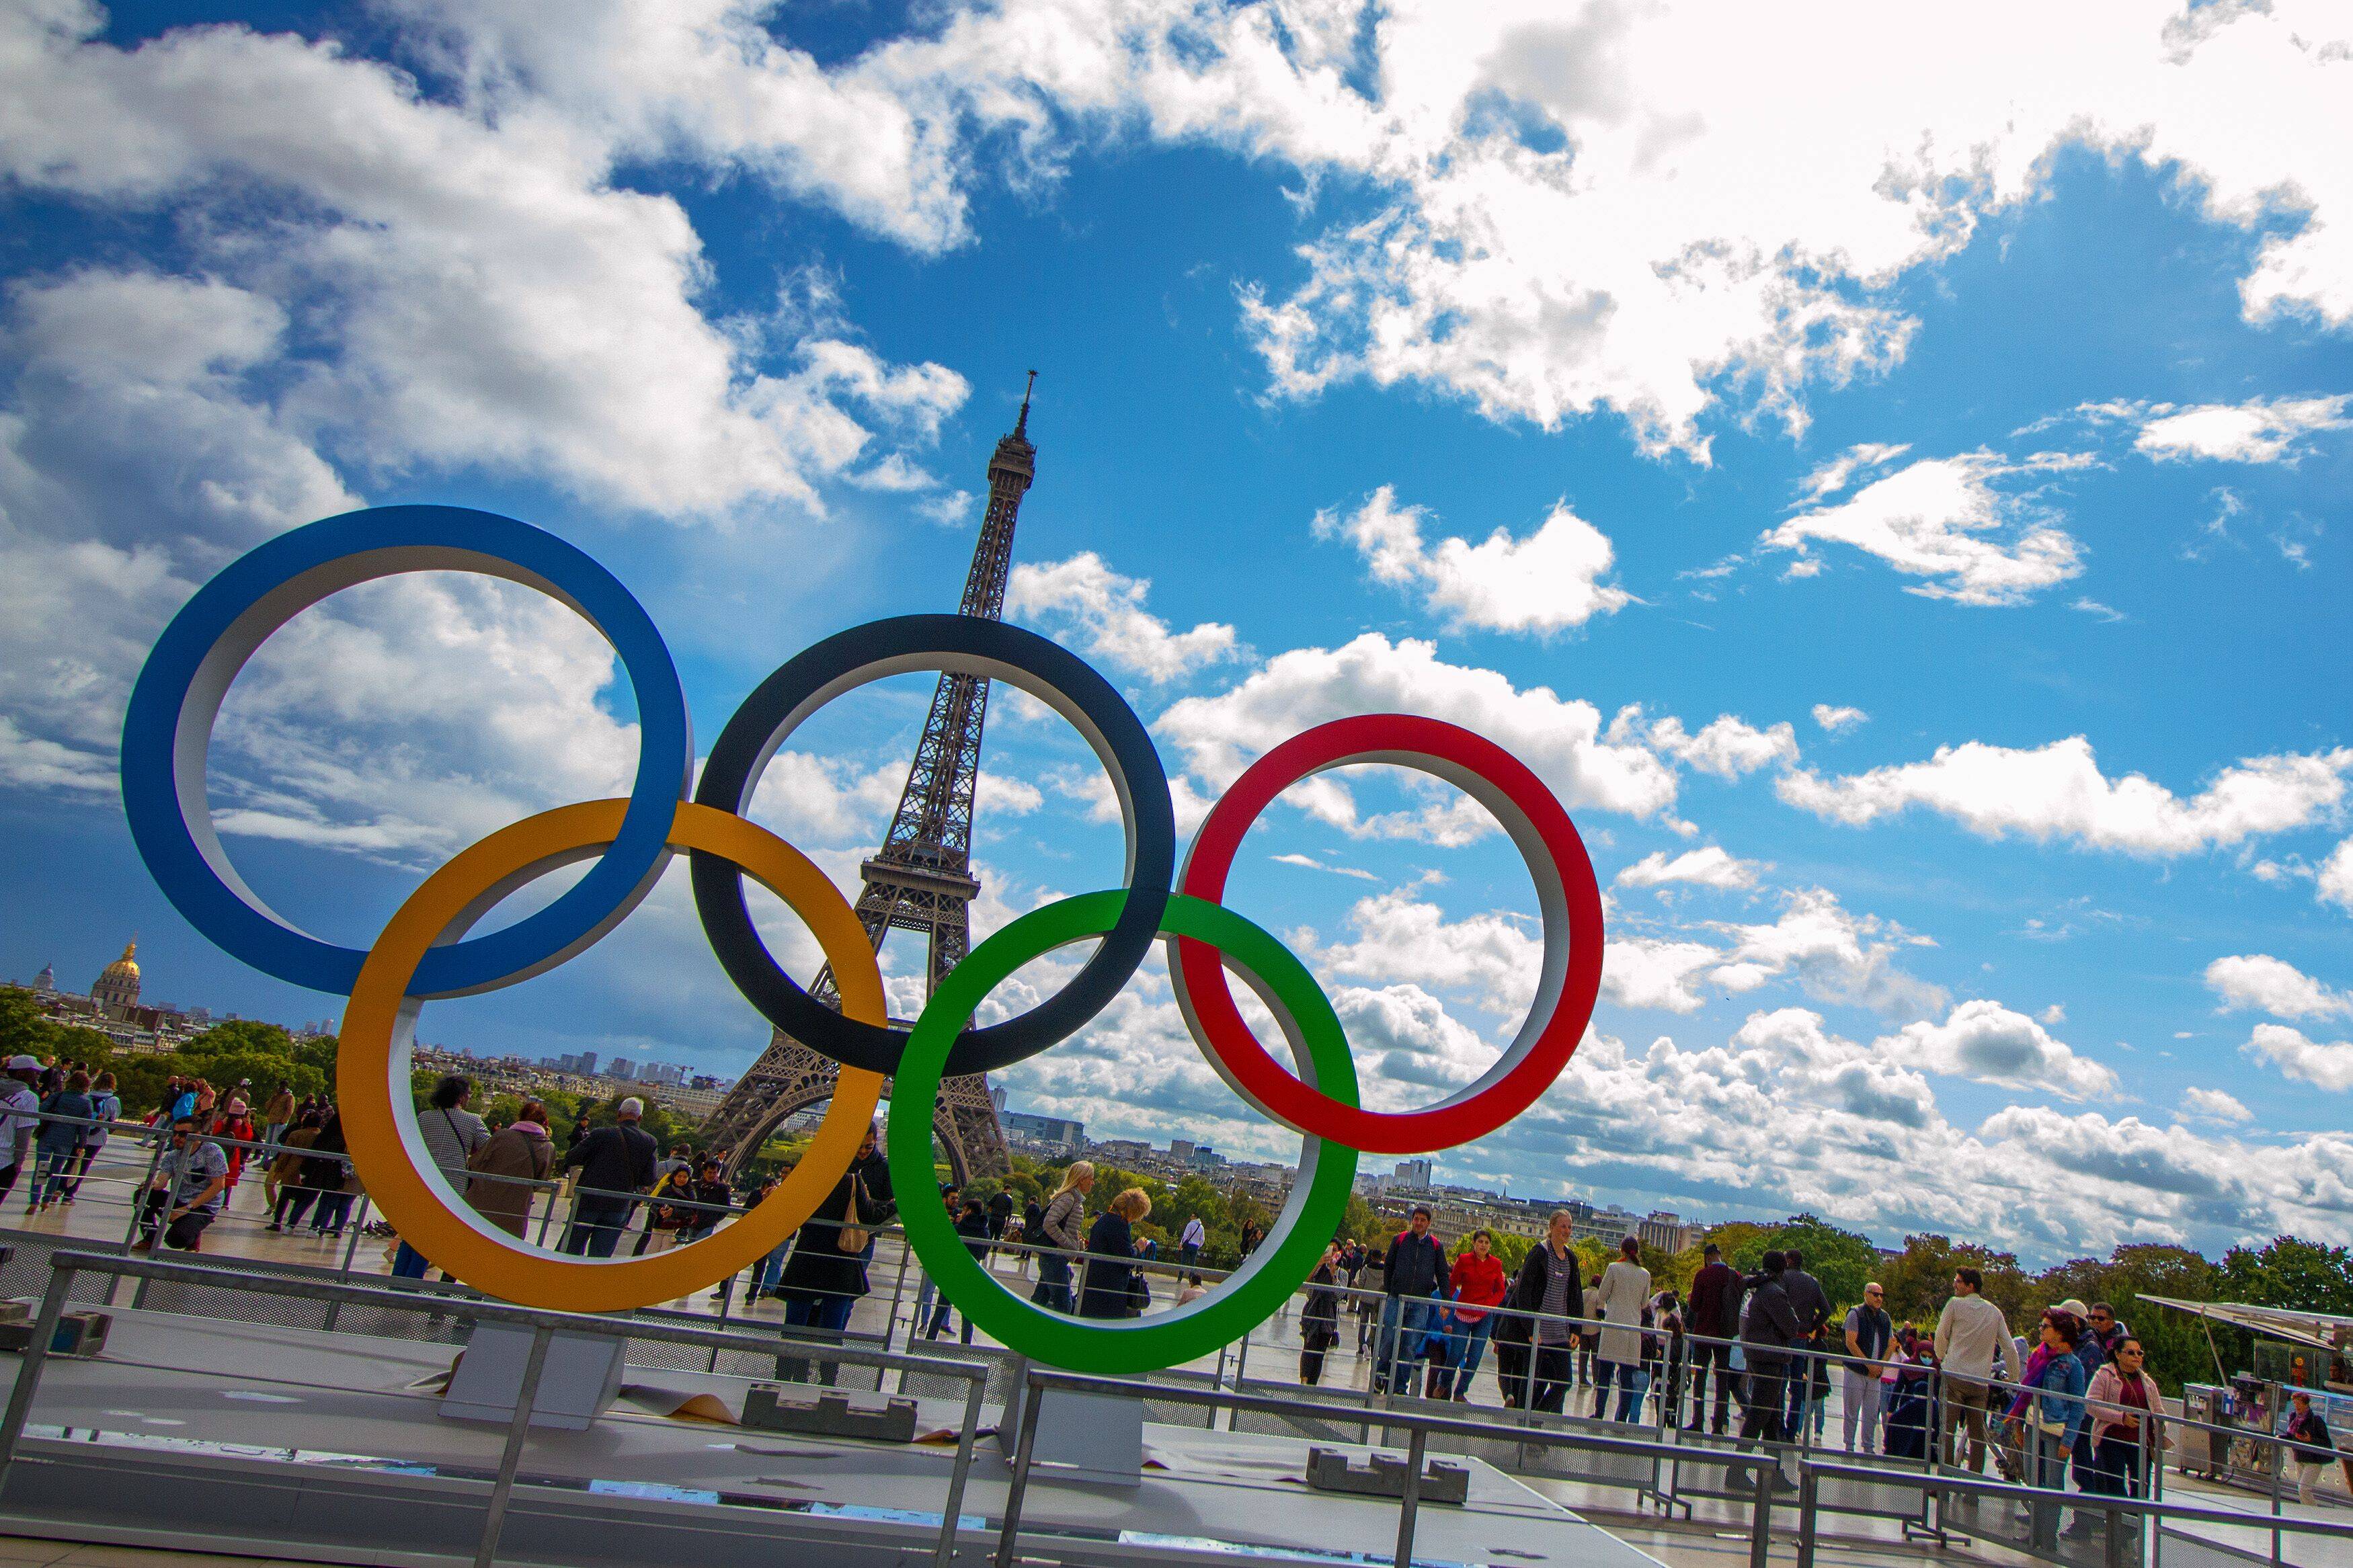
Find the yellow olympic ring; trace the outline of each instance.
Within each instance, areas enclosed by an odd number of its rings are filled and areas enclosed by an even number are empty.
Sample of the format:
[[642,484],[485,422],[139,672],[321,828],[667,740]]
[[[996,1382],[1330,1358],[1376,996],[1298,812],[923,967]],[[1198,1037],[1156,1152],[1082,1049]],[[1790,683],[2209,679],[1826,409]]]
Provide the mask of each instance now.
[[[617,837],[630,802],[617,798],[555,808],[499,831],[462,852],[425,881],[394,916],[363,963],[343,1023],[337,1078],[349,1152],[375,1204],[408,1244],[452,1276],[488,1294],[522,1305],[579,1311],[626,1310],[649,1302],[681,1299],[744,1268],[771,1251],[813,1215],[849,1168],[873,1118],[884,1081],[876,1072],[843,1068],[831,1104],[802,1160],[765,1201],[708,1238],[673,1250],[624,1260],[558,1257],[523,1243],[479,1216],[441,1173],[424,1145],[410,1102],[409,1058],[417,1004],[404,996],[427,950],[463,931],[507,894],[543,873],[600,851]],[[846,1016],[878,1026],[888,1021],[881,980],[869,935],[839,889],[798,850],[741,816],[681,802],[667,838],[672,848],[704,850],[734,863],[791,906],[810,928],[833,969]]]

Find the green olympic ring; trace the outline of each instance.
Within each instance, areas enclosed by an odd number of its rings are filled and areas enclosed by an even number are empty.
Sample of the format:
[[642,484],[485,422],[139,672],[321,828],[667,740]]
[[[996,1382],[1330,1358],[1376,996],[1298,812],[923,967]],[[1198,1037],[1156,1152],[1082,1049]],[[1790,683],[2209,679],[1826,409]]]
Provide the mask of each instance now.
[[[902,1204],[902,1221],[907,1240],[946,1299],[1000,1342],[1035,1360],[1074,1371],[1113,1376],[1155,1370],[1213,1353],[1269,1317],[1309,1277],[1343,1218],[1356,1172],[1358,1151],[1307,1135],[1284,1207],[1267,1240],[1219,1289],[1186,1306],[1141,1319],[1082,1320],[1038,1307],[1010,1293],[969,1253],[942,1205],[919,1200]],[[1071,897],[1022,916],[979,945],[943,980],[911,1034],[894,1076],[888,1131],[889,1166],[894,1188],[906,1195],[930,1193],[936,1184],[931,1151],[931,1115],[950,1047],[987,994],[1023,964],[1049,951],[1113,931],[1128,896],[1124,889]],[[1358,1103],[1356,1074],[1342,1026],[1322,989],[1297,958],[1269,932],[1220,905],[1182,894],[1170,896],[1160,930],[1213,946],[1275,1014],[1308,1083],[1351,1107]]]

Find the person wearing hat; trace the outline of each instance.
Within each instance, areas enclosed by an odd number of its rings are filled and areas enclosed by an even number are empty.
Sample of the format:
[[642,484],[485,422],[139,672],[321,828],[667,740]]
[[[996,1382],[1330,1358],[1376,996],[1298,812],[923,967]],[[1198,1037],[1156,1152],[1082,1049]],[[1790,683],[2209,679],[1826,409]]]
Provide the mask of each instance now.
[[30,1157],[31,1147],[39,1122],[39,1099],[34,1089],[42,1072],[41,1064],[32,1056],[18,1054],[8,1058],[0,1085],[0,1156],[8,1162],[0,1172],[0,1201],[7,1196]]

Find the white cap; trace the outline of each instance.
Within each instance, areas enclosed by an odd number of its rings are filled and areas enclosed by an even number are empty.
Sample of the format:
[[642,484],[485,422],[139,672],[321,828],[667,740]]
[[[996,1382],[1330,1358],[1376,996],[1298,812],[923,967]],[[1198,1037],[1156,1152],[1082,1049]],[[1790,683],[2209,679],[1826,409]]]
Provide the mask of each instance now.
[[617,1109],[617,1117],[624,1120],[634,1120],[642,1118],[644,1108],[643,1102],[638,1097],[629,1097],[621,1100]]
[[7,1061],[5,1070],[10,1072],[20,1071],[42,1071],[40,1061],[29,1055],[19,1054],[10,1058]]

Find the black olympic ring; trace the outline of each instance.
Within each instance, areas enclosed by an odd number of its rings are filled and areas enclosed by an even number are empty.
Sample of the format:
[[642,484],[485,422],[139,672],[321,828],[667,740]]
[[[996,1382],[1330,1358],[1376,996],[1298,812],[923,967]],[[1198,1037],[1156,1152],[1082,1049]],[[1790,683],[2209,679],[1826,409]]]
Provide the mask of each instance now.
[[[812,712],[846,690],[891,675],[923,670],[976,675],[1016,686],[1056,710],[1087,739],[1111,776],[1125,826],[1127,900],[1120,917],[1070,984],[1027,1013],[958,1035],[943,1070],[948,1077],[976,1074],[1009,1066],[1058,1044],[1092,1021],[1133,976],[1158,934],[1175,873],[1176,838],[1171,797],[1164,768],[1142,721],[1113,687],[1086,663],[1042,636],[999,622],[951,615],[918,615],[867,622],[815,643],[766,677],[731,718],[708,756],[695,798],[702,805],[742,815],[772,754]],[[852,1020],[818,1001],[776,963],[750,921],[739,867],[698,848],[690,851],[692,886],[700,918],[720,963],[744,997],[776,1027],[837,1063],[887,1075],[896,1071],[907,1031]]]

